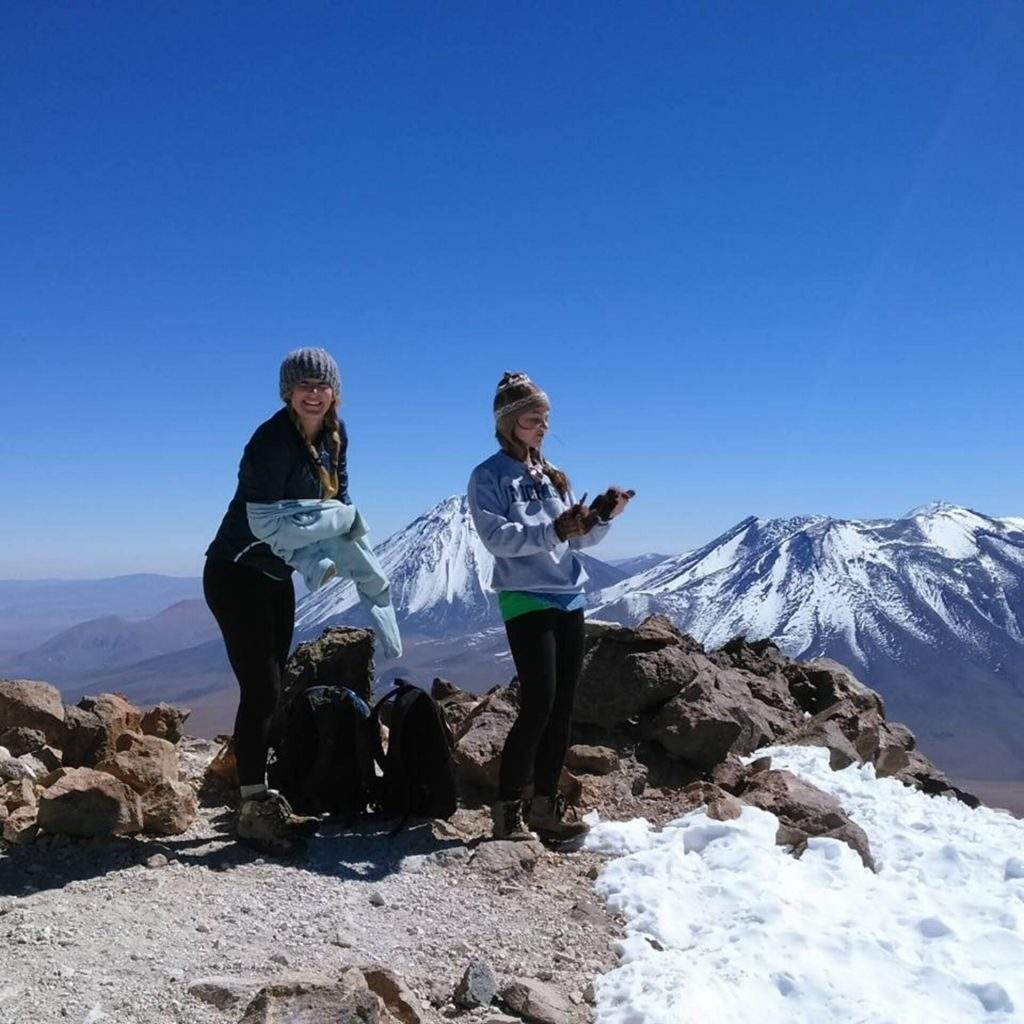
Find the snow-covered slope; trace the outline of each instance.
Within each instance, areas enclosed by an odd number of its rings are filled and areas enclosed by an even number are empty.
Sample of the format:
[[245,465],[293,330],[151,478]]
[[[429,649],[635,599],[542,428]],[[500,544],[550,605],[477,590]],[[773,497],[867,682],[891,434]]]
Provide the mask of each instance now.
[[956,505],[936,504],[915,509],[898,519],[859,521],[810,516],[769,520],[748,517],[708,545],[659,564],[595,595],[593,616],[632,624],[650,613],[664,613],[710,648],[740,633],[752,638],[773,637],[791,657],[828,656],[848,665],[895,703],[895,709],[918,731],[941,734],[978,728],[998,745],[1024,732],[1022,725],[1001,721],[1010,708],[1002,700],[1017,697],[1014,714],[1024,714],[1024,521],[993,518]]
[[[499,623],[494,595],[488,589],[494,559],[484,547],[473,525],[465,495],[447,498],[375,548],[391,584],[392,599],[403,629],[430,635],[447,634],[456,638]],[[317,631],[331,623],[360,620],[357,597],[352,584],[338,580],[303,598],[296,608],[296,629],[301,634]],[[602,589],[624,578],[624,573],[586,554],[580,555],[591,578],[589,589]]]

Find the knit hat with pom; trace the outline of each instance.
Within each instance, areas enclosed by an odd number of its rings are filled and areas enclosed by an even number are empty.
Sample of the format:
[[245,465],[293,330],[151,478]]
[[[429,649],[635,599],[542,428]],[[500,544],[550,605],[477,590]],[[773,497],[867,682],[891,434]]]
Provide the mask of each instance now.
[[499,423],[506,417],[527,408],[536,406],[551,407],[547,394],[523,372],[506,372],[499,383],[494,397],[493,408],[495,422]]

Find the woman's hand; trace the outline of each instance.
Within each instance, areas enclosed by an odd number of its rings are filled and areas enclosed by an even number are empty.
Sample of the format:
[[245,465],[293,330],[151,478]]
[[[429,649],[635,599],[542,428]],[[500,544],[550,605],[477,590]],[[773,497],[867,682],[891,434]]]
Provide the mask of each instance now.
[[565,541],[588,534],[593,525],[590,510],[582,502],[578,502],[561,513],[554,521],[555,532],[561,541]]
[[601,520],[607,522],[616,517],[624,510],[629,501],[636,493],[632,490],[624,490],[616,486],[611,486],[591,503],[591,510],[597,513]]

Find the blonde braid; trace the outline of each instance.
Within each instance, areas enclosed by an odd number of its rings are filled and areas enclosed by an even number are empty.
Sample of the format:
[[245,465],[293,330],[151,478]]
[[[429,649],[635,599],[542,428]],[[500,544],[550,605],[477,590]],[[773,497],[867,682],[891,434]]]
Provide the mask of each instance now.
[[339,426],[336,412],[338,403],[335,398],[324,417],[322,430],[328,430],[328,439],[332,457],[332,468],[330,472],[324,468],[317,448],[306,436],[297,415],[292,407],[288,405],[289,415],[313,462],[319,475],[321,486],[321,500],[333,499],[338,493],[339,488],[338,471],[340,460],[340,450],[341,444]]

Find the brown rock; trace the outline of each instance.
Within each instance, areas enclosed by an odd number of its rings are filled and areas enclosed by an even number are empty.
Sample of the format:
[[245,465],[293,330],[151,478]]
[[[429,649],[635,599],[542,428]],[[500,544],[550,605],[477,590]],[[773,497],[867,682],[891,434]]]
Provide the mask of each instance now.
[[802,714],[790,695],[783,676],[760,677],[745,669],[718,667],[705,660],[700,672],[645,725],[645,733],[675,757],[698,769],[709,770],[724,760],[729,753],[744,755],[774,741],[800,720]]
[[0,732],[19,727],[37,730],[45,736],[46,742],[58,748],[62,746],[64,731],[64,710],[59,691],[51,685],[41,681],[0,679]]
[[65,738],[63,750],[63,764],[68,767],[94,767],[102,755],[107,733],[103,723],[97,714],[77,706],[65,706]]
[[513,695],[507,687],[487,695],[468,715],[457,738],[454,754],[456,770],[462,782],[491,791],[497,789],[500,758],[506,737],[518,713],[517,705],[512,702]]
[[807,836],[828,836],[845,842],[858,853],[866,867],[875,870],[867,835],[846,814],[838,800],[787,771],[773,770],[750,776],[740,798],[742,802],[770,812],[778,818],[780,823]]
[[422,1017],[422,1009],[417,999],[392,970],[381,967],[364,969],[363,973],[369,990],[377,995],[384,1003],[390,1015],[405,1024],[420,1024]]
[[89,768],[60,769],[58,778],[40,795],[38,821],[40,828],[49,833],[85,836],[103,836],[127,834],[142,830],[143,820],[140,798],[131,788],[109,774]]
[[474,868],[490,873],[515,876],[531,872],[539,859],[544,853],[544,848],[541,843],[534,841],[495,840],[481,843],[477,848],[470,863]]
[[237,788],[239,784],[238,780],[237,765],[234,747],[234,741],[232,737],[225,737],[220,749],[211,761],[207,769],[207,774],[232,787]]
[[192,788],[186,781],[160,781],[142,795],[142,805],[144,828],[146,832],[164,835],[176,835],[186,831],[198,814],[198,803],[196,795]]
[[180,740],[184,723],[192,713],[191,709],[181,708],[165,703],[160,703],[145,713],[141,721],[141,730],[143,734],[156,736],[174,744]]
[[374,681],[374,635],[372,630],[338,626],[326,628],[317,639],[299,644],[286,665],[281,705],[287,706],[295,696],[310,687],[318,685],[347,686],[365,700],[372,700]]
[[501,990],[501,997],[508,1008],[526,1020],[543,1024],[568,1024],[574,1018],[574,1009],[572,1004],[564,993],[553,985],[531,978],[518,977]]
[[612,727],[625,723],[637,714],[655,709],[680,692],[684,686],[697,675],[699,664],[705,660],[696,642],[680,633],[667,619],[652,616],[634,629],[627,627],[607,627],[589,642],[576,692],[574,720],[581,723]]
[[122,695],[113,693],[105,693],[95,696],[83,697],[78,704],[79,708],[91,712],[99,719],[104,731],[102,746],[97,755],[98,759],[109,757],[116,751],[118,739],[126,732],[139,733],[141,728],[141,712]]
[[[248,1006],[239,1024],[385,1024],[389,1017],[382,1000],[366,986],[365,980],[359,971],[349,970],[338,981],[313,977],[281,980],[264,986]],[[358,983],[353,976],[358,974]]]
[[617,770],[620,766],[619,756],[616,751],[608,747],[577,744],[568,749],[565,763],[568,768],[592,774],[605,775]]
[[132,733],[124,733],[118,738],[116,751],[96,765],[97,770],[109,773],[129,785],[141,795],[160,782],[178,780],[178,766],[177,753],[173,744],[156,736],[148,736]]
[[4,806],[7,812],[12,812],[22,807],[35,807],[37,803],[36,787],[30,780],[25,779],[9,782],[0,787],[0,805]]
[[3,837],[8,843],[17,844],[29,842],[33,840],[37,832],[37,807],[26,805],[10,812],[3,821]]
[[5,748],[15,757],[34,752],[46,745],[46,738],[42,731],[24,726],[17,726],[0,733],[0,746]]

